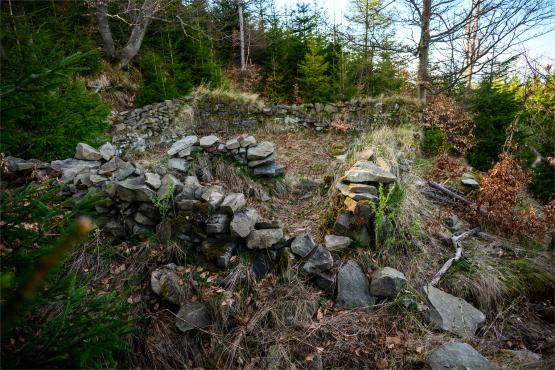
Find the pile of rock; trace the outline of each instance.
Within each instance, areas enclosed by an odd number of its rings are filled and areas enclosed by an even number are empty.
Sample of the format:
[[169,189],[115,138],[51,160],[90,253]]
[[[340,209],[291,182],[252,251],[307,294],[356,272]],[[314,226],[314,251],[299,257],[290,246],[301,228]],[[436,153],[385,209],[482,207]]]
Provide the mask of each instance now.
[[240,162],[246,164],[251,170],[254,175],[274,177],[285,173],[285,166],[277,164],[276,159],[275,147],[272,143],[266,141],[258,143],[253,136],[241,135],[224,142],[214,135],[205,136],[200,138],[194,135],[184,137],[173,144],[166,154],[172,157],[168,165],[177,169],[188,168],[186,160],[195,152],[202,151],[209,153],[229,155]]
[[373,246],[374,212],[371,203],[377,204],[379,202],[378,191],[380,185],[386,188],[396,181],[396,177],[389,171],[369,160],[360,160],[354,164],[354,166],[348,170],[336,185],[336,187],[344,198],[344,204],[347,210],[339,214],[334,225],[334,232],[338,235],[346,236],[356,240],[361,244],[365,246]]

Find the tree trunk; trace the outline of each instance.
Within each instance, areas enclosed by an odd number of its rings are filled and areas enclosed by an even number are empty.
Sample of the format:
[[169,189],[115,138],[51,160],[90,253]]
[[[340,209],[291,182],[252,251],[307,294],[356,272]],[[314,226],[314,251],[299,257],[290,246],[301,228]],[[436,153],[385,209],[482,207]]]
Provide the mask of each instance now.
[[128,41],[124,48],[119,52],[119,60],[118,65],[119,69],[127,67],[132,58],[137,54],[141,46],[147,27],[149,23],[149,18],[145,17],[140,17],[142,18],[139,23],[134,26]]
[[423,6],[421,14],[421,34],[418,49],[418,56],[419,58],[417,76],[417,93],[418,97],[422,102],[426,102],[428,83],[428,67],[429,57],[430,35],[430,21],[432,4],[432,0],[423,0]]
[[243,10],[243,6],[241,0],[237,0],[238,11],[239,25],[240,50],[241,72],[242,76],[246,71],[245,50],[245,36],[244,27]]
[[473,12],[469,19],[468,34],[467,43],[468,41],[467,50],[468,54],[467,67],[467,87],[470,91],[471,88],[474,65],[478,48],[476,44],[477,42],[477,36],[479,21],[480,4],[480,0],[472,0],[471,7],[471,12]]
[[103,54],[105,59],[109,61],[114,59],[115,55],[115,47],[109,23],[107,13],[107,5],[106,0],[98,0],[96,8],[96,15],[98,23],[99,31],[102,40],[103,48]]

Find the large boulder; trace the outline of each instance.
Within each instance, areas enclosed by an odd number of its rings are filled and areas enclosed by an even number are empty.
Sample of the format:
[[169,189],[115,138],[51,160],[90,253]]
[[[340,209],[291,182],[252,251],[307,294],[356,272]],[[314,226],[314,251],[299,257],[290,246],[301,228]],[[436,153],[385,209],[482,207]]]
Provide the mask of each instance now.
[[384,268],[376,272],[372,275],[372,281],[370,287],[370,291],[372,295],[384,297],[396,297],[406,283],[406,279],[403,273],[397,270],[390,267],[384,267]]
[[232,220],[230,225],[231,233],[234,236],[242,238],[246,238],[254,230],[258,217],[256,210],[252,208],[245,208],[235,213]]
[[316,275],[329,270],[333,267],[333,259],[330,252],[322,246],[317,246],[311,254],[307,258],[303,266],[303,270],[307,273]]
[[350,260],[341,267],[337,275],[337,288],[336,305],[341,308],[354,308],[367,307],[375,304],[375,298],[370,293],[368,279],[362,270],[356,262],[352,260]]
[[444,292],[430,285],[426,285],[423,289],[425,295],[429,303],[430,309],[428,313],[428,317],[432,324],[440,329],[452,332],[462,337],[469,336],[473,336],[478,328],[485,320],[485,315],[473,306],[464,300]]
[[98,150],[87,144],[83,143],[78,143],[76,147],[76,151],[75,156],[76,159],[87,160],[95,161],[103,158],[101,154]]
[[396,179],[395,175],[372,162],[368,161],[358,161],[345,175],[343,179],[344,181],[352,183],[383,183],[385,184],[394,182]]
[[180,331],[185,332],[195,329],[200,328],[204,328],[210,325],[211,321],[210,316],[210,312],[208,308],[204,303],[200,302],[193,302],[195,303],[184,304],[180,309],[177,314],[176,321],[176,326]]
[[266,249],[270,248],[275,244],[279,242],[283,237],[283,233],[282,229],[264,229],[260,230],[254,230],[248,235],[246,244],[248,249]]
[[497,368],[471,346],[466,343],[448,343],[440,346],[432,351],[427,357],[426,361],[432,370],[454,370],[458,369],[475,370],[494,370]]
[[316,246],[316,244],[313,238],[308,231],[305,231],[295,237],[291,244],[291,251],[296,255],[303,258],[310,254]]
[[180,304],[186,297],[186,292],[181,283],[181,280],[177,274],[177,266],[172,263],[155,269],[151,274],[151,288],[153,292],[162,298],[162,299],[175,304]]

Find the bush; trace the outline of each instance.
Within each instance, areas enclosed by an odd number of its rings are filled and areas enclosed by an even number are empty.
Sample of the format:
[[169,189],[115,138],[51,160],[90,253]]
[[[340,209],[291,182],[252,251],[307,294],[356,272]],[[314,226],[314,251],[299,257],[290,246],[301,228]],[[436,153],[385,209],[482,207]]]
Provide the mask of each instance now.
[[464,155],[474,144],[473,132],[474,128],[473,118],[471,114],[458,104],[455,99],[446,95],[438,95],[430,98],[427,105],[424,110],[425,123],[425,127],[434,130],[430,133],[434,138],[436,144],[439,140],[440,136],[438,130],[442,133],[445,139],[443,143],[449,145],[449,149],[453,150],[456,154],[460,154]]
[[554,195],[555,191],[555,165],[549,164],[550,163],[541,162],[539,165],[533,168],[534,176],[530,184],[529,189],[542,204],[546,204]]

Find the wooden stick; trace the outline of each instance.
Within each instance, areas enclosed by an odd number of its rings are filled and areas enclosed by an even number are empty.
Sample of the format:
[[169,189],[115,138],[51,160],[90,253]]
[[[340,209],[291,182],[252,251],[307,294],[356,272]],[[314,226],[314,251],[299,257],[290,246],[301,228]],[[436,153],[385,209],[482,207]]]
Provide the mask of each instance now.
[[429,186],[444,193],[457,200],[467,205],[470,205],[471,203],[470,201],[448,189],[443,186],[432,181],[428,181]]
[[444,274],[445,274],[455,261],[459,260],[462,255],[463,251],[462,244],[461,246],[460,241],[468,237],[472,236],[476,234],[480,231],[480,227],[476,227],[476,228],[469,230],[464,233],[457,236],[450,237],[455,248],[455,255],[449,259],[435,275],[430,283],[432,286],[436,285]]

